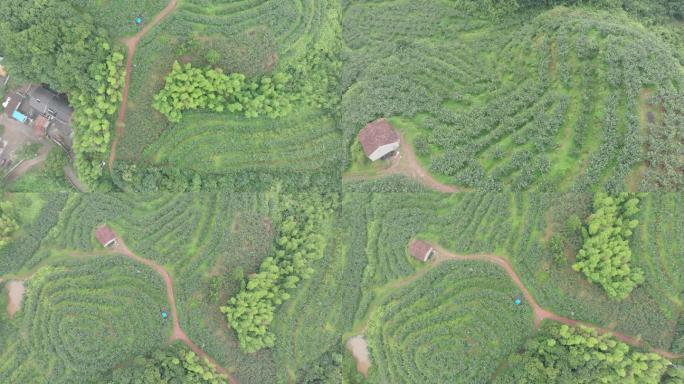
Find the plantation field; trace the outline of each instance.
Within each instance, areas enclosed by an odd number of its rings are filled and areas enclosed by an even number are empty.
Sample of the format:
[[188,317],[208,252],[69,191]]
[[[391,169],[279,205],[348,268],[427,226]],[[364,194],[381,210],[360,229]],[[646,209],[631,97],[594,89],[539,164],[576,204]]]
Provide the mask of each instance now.
[[393,293],[387,301],[375,311],[369,323],[368,334],[371,353],[376,368],[370,378],[370,382],[414,383],[418,382],[485,383],[490,381],[502,359],[517,349],[532,332],[531,311],[529,307],[513,305],[513,299],[521,294],[504,272],[496,267],[476,262],[456,262],[443,265],[427,274],[415,283]]
[[282,119],[274,120],[266,118],[256,119],[223,116],[219,114],[196,113],[185,117],[181,127],[176,127],[164,133],[155,144],[147,148],[145,153],[150,155],[149,162],[153,164],[171,164],[178,167],[203,172],[209,172],[219,169],[243,169],[257,172],[272,169],[284,169],[303,171],[325,170],[335,172],[333,166],[340,161],[340,136],[330,118],[311,110],[302,110]]
[[[487,382],[529,335],[534,325],[527,301],[516,307],[512,300],[523,295],[500,267],[481,261],[418,262],[407,253],[410,239],[421,238],[459,255],[492,254],[506,258],[540,306],[565,317],[609,328],[644,340],[647,345],[680,352],[683,342],[681,322],[683,282],[680,277],[683,221],[682,194],[647,194],[641,197],[639,222],[631,241],[634,264],[645,271],[645,281],[625,301],[612,302],[601,288],[570,268],[582,240],[571,224],[575,216],[583,222],[591,210],[591,194],[477,193],[445,195],[431,192],[391,193],[345,192],[332,221],[318,229],[326,244],[322,259],[312,262],[313,274],[290,291],[291,298],[277,308],[271,330],[276,336],[275,346],[252,355],[241,352],[237,338],[219,308],[240,291],[245,280],[273,250],[280,223],[277,213],[282,202],[277,192],[259,194],[211,193],[157,194],[14,194],[11,199],[22,204],[21,227],[13,241],[1,250],[3,279],[27,278],[28,292],[20,312],[0,327],[5,362],[0,371],[1,378],[24,378],[36,374],[34,381],[68,382],[73,377],[101,377],[127,356],[144,355],[160,347],[169,336],[169,327],[158,315],[168,305],[159,275],[145,266],[103,250],[94,238],[94,227],[107,222],[137,256],[159,264],[171,277],[180,326],[194,343],[243,383],[273,382],[282,383],[342,376],[354,383],[363,382],[343,344],[352,336],[361,335],[370,343],[370,382],[437,382],[442,381]],[[70,300],[81,289],[89,300],[77,302],[83,328],[73,329],[71,317],[59,303]],[[136,332],[118,322],[120,307],[133,308]],[[553,252],[549,241],[558,234],[565,239],[562,258]],[[83,343],[60,344],[55,334],[65,340],[75,333],[86,335]],[[94,343],[101,337],[113,337],[139,332],[110,343]],[[112,324],[99,333],[90,330],[103,320]],[[53,314],[65,317],[64,326],[52,325]],[[62,351],[73,344],[81,348],[62,357]],[[457,370],[440,370],[443,365],[458,366]],[[128,289],[146,293],[130,297]],[[78,354],[97,357],[96,362]],[[130,345],[129,338],[142,339]],[[33,368],[47,364],[44,371]]]
[[162,344],[170,331],[169,324],[160,318],[159,312],[167,306],[161,280],[153,271],[129,261],[120,256],[87,256],[82,259],[59,263],[38,270],[31,278],[22,308],[3,331],[2,363],[0,367],[0,379],[4,382],[51,382],[55,383],[96,380],[100,379],[119,362],[149,352]]
[[[307,92],[312,92],[327,79],[318,78],[312,81],[309,68],[319,64],[306,56],[333,41],[337,6],[333,1],[308,1],[292,2],[273,1],[232,3],[213,1],[185,1],[167,18],[142,38],[135,57],[125,124],[125,132],[117,149],[117,167],[122,170],[135,165],[136,172],[153,172],[157,170],[196,175],[204,180],[226,177],[241,185],[259,184],[253,179],[294,179],[311,174],[333,187],[338,184],[343,145],[336,123],[329,112],[297,100],[295,110],[285,117],[274,119],[268,117],[246,118],[239,114],[227,112],[217,113],[200,112],[186,113],[180,123],[171,124],[152,107],[154,97],[164,85],[164,77],[170,70],[174,60],[202,67],[210,64],[228,73],[236,72],[244,74],[251,80],[277,72],[286,72],[294,76],[292,86],[304,86]],[[267,189],[257,186],[250,189]]]
[[585,191],[603,188],[613,191],[629,189],[677,191],[681,188],[681,158],[673,157],[667,137],[678,137],[681,124],[677,105],[681,105],[684,80],[682,66],[670,45],[626,16],[599,11],[558,7],[547,11],[532,11],[494,23],[465,14],[446,1],[396,1],[392,2],[354,2],[347,7],[343,16],[343,36],[348,52],[342,75],[343,95],[341,117],[348,146],[362,126],[376,116],[403,117],[397,129],[405,130],[421,161],[434,174],[453,184],[485,190]]
[[135,34],[141,27],[135,25],[135,19],[140,16],[143,20],[143,23],[152,19],[166,5],[167,1],[163,0],[72,0],[72,2],[94,17],[97,24],[107,29],[110,34],[117,37],[131,35]]

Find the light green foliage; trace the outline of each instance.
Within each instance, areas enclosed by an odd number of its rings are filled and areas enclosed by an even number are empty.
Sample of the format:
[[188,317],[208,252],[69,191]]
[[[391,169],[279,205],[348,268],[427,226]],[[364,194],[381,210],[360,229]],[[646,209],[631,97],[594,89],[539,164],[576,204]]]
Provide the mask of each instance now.
[[179,122],[181,118],[181,112],[185,110],[206,109],[217,112],[227,109],[233,112],[243,108],[237,101],[245,85],[245,75],[238,74],[224,75],[220,69],[204,68],[206,69],[195,68],[189,63],[182,66],[176,61],[170,74],[166,77],[165,86],[155,97],[154,107],[167,117],[172,122]]
[[15,217],[13,205],[11,201],[6,200],[4,201],[0,201],[0,248],[8,243],[15,231],[19,229],[19,227]]
[[101,175],[100,162],[109,149],[111,121],[121,101],[121,94],[124,83],[125,73],[123,66],[124,55],[118,51],[111,51],[108,43],[102,43],[100,49],[111,53],[104,62],[91,66],[90,75],[96,91],[88,90],[80,90],[71,94],[70,101],[75,110],[73,118],[75,129],[78,133],[74,141],[74,151],[76,155],[77,167],[81,181],[92,186]]
[[536,336],[526,343],[524,352],[512,356],[504,374],[497,378],[496,383],[508,383],[513,382],[521,384],[549,383],[549,384],[570,382],[580,384],[608,383],[615,384],[658,384],[671,362],[654,353],[645,353],[632,350],[627,344],[615,340],[609,334],[599,335],[593,330],[582,327],[576,328],[565,325],[552,324],[547,326]]
[[209,362],[201,359],[193,352],[188,349],[184,344],[178,342],[169,347],[156,351],[148,357],[138,357],[128,364],[113,370],[110,384],[161,384],[172,383],[195,384],[227,384],[227,379],[217,372]]
[[249,276],[245,289],[229,300],[228,306],[221,307],[221,311],[226,314],[228,322],[237,333],[241,349],[246,352],[252,353],[264,348],[272,348],[275,344],[275,336],[269,329],[274,319],[275,308],[291,297],[287,290],[295,288],[301,280],[310,278],[314,271],[310,263],[321,258],[326,239],[318,233],[330,218],[334,197],[310,195],[307,196],[285,197],[282,210],[282,220],[279,224],[274,254],[264,259],[259,268],[259,273]]
[[638,223],[634,218],[639,212],[639,200],[634,194],[622,193],[614,197],[604,193],[597,193],[594,198],[592,215],[588,219],[584,245],[577,255],[577,261],[573,266],[574,270],[583,272],[591,282],[599,283],[606,290],[607,295],[614,299],[625,299],[636,286],[644,282],[644,275],[642,270],[631,266],[632,254],[629,243],[629,239],[632,235],[632,230],[637,227]]

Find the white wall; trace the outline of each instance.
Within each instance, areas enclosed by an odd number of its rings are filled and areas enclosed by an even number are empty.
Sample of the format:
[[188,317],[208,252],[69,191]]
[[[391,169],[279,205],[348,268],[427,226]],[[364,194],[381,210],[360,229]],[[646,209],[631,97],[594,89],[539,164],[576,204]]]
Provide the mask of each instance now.
[[389,144],[384,145],[379,147],[369,156],[370,160],[375,161],[381,158],[387,154],[398,149],[399,147],[399,141],[397,141],[397,142]]

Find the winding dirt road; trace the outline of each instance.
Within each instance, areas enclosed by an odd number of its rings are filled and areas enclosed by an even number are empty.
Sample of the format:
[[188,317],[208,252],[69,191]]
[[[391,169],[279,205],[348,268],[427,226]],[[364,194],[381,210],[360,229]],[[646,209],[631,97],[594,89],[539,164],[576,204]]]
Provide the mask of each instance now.
[[113,164],[116,159],[116,150],[118,143],[124,132],[127,101],[133,66],[133,60],[136,50],[138,44],[142,38],[146,34],[160,22],[176,9],[177,5],[177,0],[170,0],[167,6],[148,23],[137,33],[132,37],[124,39],[123,42],[127,48],[127,60],[125,70],[125,81],[122,93],[122,100],[117,120],[115,126],[115,136],[113,140],[108,163],[110,173],[112,172]]
[[[533,309],[535,327],[539,327],[542,321],[546,320],[550,320],[573,326],[582,326],[595,329],[600,334],[610,333],[614,337],[627,344],[638,347],[645,347],[643,340],[614,331],[610,329],[568,318],[558,315],[541,307],[530,293],[517,274],[510,263],[504,258],[490,254],[481,254],[459,255],[448,251],[443,248],[433,244],[432,247],[436,250],[435,261],[435,265],[450,260],[459,260],[463,261],[468,260],[484,261],[496,264],[503,268],[517,287],[521,290],[525,299]],[[654,348],[647,348],[665,358],[672,359],[680,358],[680,355],[665,350]]]
[[173,282],[168,272],[160,265],[151,260],[140,257],[133,253],[125,244],[121,238],[117,235],[117,239],[116,244],[110,249],[116,253],[121,254],[137,262],[145,265],[155,270],[158,274],[162,276],[166,286],[167,298],[171,312],[173,327],[173,332],[169,341],[180,341],[184,343],[196,354],[201,358],[205,358],[209,363],[213,365],[218,372],[225,375],[228,379],[229,383],[234,384],[238,384],[237,379],[233,376],[191,340],[185,333],[180,326],[177,313],[173,288]]

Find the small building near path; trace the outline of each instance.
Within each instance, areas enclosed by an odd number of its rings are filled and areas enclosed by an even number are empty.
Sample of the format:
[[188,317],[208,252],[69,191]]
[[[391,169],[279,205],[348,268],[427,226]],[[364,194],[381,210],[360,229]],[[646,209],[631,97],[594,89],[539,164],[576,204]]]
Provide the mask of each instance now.
[[434,248],[428,243],[424,241],[415,239],[410,242],[409,247],[409,253],[415,258],[420,261],[424,262],[428,261],[431,256],[435,253]]
[[366,125],[360,132],[358,138],[361,145],[366,155],[371,161],[375,161],[398,149],[400,145],[399,136],[387,119],[381,118]]
[[101,225],[103,226],[98,227],[95,232],[95,236],[98,242],[104,247],[108,247],[116,244],[116,236],[114,232],[106,225]]

